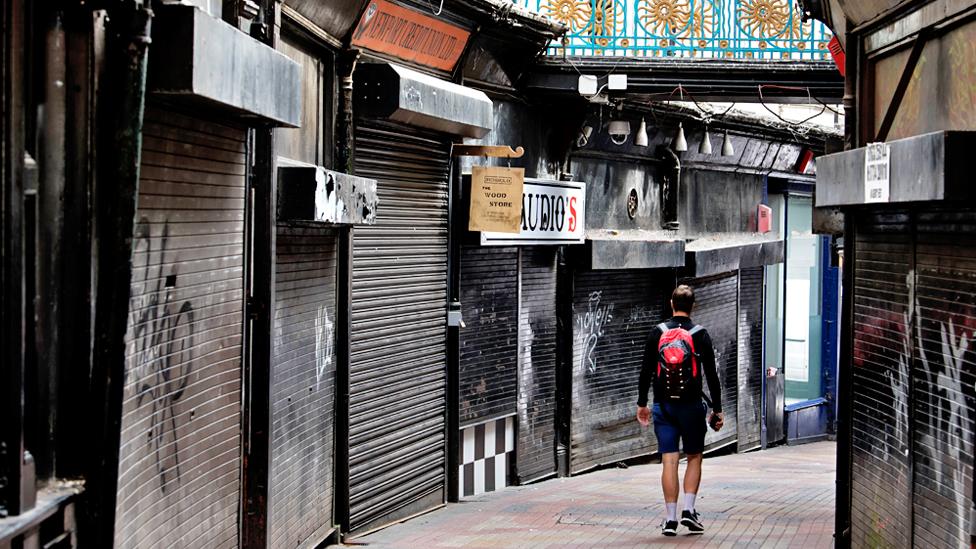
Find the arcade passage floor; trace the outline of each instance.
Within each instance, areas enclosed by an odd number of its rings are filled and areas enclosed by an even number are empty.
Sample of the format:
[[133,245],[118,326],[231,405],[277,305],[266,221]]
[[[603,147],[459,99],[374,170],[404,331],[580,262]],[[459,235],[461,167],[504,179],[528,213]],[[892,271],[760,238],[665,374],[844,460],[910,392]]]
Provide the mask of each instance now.
[[835,464],[835,444],[830,441],[706,459],[697,507],[708,530],[704,536],[688,536],[683,527],[676,538],[662,538],[659,526],[663,517],[659,483],[661,464],[650,464],[602,470],[570,478],[549,480],[533,485],[511,488],[451,505],[349,542],[372,548],[490,548],[523,547],[528,548],[607,547],[638,548],[684,546],[725,548],[732,547],[811,548],[832,547]]

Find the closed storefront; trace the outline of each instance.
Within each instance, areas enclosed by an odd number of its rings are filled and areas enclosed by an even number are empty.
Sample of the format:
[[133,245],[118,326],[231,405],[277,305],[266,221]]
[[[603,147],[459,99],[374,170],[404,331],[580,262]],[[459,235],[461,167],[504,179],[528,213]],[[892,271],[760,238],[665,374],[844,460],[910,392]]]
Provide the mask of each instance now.
[[445,416],[447,280],[447,224],[449,145],[447,138],[408,127],[364,122],[356,127],[356,174],[377,180],[378,207],[375,226],[354,229],[353,285],[349,413],[350,527],[353,531],[369,529],[433,507],[444,502],[445,476]]
[[516,444],[516,472],[518,481],[522,483],[546,477],[555,473],[556,349],[557,318],[556,313],[556,247],[529,247],[522,250],[520,288],[518,386],[518,436]]
[[[972,493],[976,354],[971,344],[976,322],[976,214],[965,211],[925,209],[879,210],[859,216],[855,230],[854,343],[853,369],[851,510],[852,544],[930,547],[967,547],[971,528]],[[886,518],[883,526],[876,519],[879,510]]]
[[640,427],[635,418],[638,383],[646,339],[651,329],[669,316],[668,301],[675,282],[673,271],[668,269],[611,271],[583,271],[576,273],[574,282],[572,327],[573,331],[572,388],[570,469],[573,474],[602,465],[655,452],[656,442],[651,431]]
[[240,495],[241,362],[242,352],[246,154],[244,129],[149,106],[146,111],[140,184],[133,249],[133,271],[126,341],[126,378],[121,426],[115,542],[118,547],[237,547]]
[[[844,284],[844,344],[852,351],[842,352],[839,385],[847,394],[839,398],[838,474],[838,524],[853,546],[970,547],[974,529],[973,458],[976,435],[976,265],[976,214],[963,152],[972,142],[972,134],[963,132],[935,132],[826,156],[823,175],[818,175],[818,206],[841,206],[845,213]],[[874,164],[885,178],[864,180],[865,166]]]
[[[739,383],[738,364],[738,274],[735,272],[704,278],[682,280],[682,283],[691,285],[695,292],[696,303],[692,315],[693,321],[707,328],[714,347],[716,367],[722,391],[722,405],[725,416],[725,427],[717,432],[708,429],[705,442],[707,451],[714,450],[736,443],[737,437],[737,424]],[[704,390],[708,392],[707,383]]]
[[333,527],[336,366],[337,305],[336,301],[337,231],[309,225],[300,226],[279,225],[277,229],[274,327],[274,351],[271,368],[271,467],[268,537],[270,547],[297,547],[321,541]]
[[461,251],[461,292],[462,316],[465,320],[465,326],[460,332],[459,410],[461,428],[516,414],[518,377],[517,364],[518,351],[519,271],[519,249],[509,247],[466,247]]
[[764,334],[764,267],[754,267],[742,269],[739,273],[738,350],[738,371],[737,430],[738,443],[737,448],[740,452],[754,449],[760,446],[762,433],[763,379],[766,374],[763,362]]
[[[518,233],[480,232],[480,246],[464,246],[461,251],[460,296],[464,326],[460,331],[460,432],[459,496],[473,496],[515,483],[531,482],[556,473],[557,255],[564,245],[582,243],[584,220],[580,211],[585,199],[584,184],[577,182],[528,179],[522,188],[523,225]],[[563,217],[556,222],[547,213],[545,226],[529,217],[540,208],[529,209],[532,200],[544,195]]]
[[461,301],[465,326],[460,333],[460,388],[461,454],[459,494],[463,497],[497,490],[510,484],[536,480],[555,473],[556,321],[556,247],[466,247],[462,250],[461,271]]

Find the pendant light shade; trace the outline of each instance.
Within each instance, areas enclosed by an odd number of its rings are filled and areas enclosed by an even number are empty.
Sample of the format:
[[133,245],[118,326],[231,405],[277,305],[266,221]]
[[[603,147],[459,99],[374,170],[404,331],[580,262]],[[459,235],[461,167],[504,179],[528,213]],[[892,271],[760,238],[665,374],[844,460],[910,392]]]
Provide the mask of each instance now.
[[734,149],[731,141],[727,131],[724,134],[721,151],[721,156],[726,157],[734,155]]
[[683,127],[681,123],[679,123],[678,131],[675,139],[673,145],[674,150],[680,152],[684,152],[688,150],[688,144],[684,132]]
[[710,135],[707,126],[704,131],[703,137],[698,150],[699,154],[708,155],[712,154],[712,148],[710,140]]
[[644,119],[642,118],[640,123],[639,128],[635,136],[635,140],[634,145],[641,147],[648,147],[648,138],[646,124]]

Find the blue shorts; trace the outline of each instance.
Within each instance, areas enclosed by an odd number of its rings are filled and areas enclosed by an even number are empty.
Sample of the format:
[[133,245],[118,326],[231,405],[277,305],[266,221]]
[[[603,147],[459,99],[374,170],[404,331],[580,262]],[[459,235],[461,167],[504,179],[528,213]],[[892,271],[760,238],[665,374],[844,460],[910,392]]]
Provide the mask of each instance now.
[[679,438],[683,444],[683,451],[687,454],[701,454],[704,449],[704,441],[707,429],[706,416],[707,408],[705,402],[691,402],[654,403],[652,409],[653,425],[661,454],[679,452]]

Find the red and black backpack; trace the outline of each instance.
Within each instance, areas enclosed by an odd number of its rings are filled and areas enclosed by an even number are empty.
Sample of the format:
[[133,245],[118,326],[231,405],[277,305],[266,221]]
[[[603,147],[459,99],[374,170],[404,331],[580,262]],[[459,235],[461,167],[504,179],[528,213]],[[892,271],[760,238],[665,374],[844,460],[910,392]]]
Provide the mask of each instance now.
[[661,323],[658,327],[662,332],[658,349],[659,353],[657,375],[662,382],[659,387],[663,386],[665,392],[664,397],[669,400],[679,400],[687,395],[700,391],[699,384],[692,383],[693,379],[700,378],[701,374],[698,362],[698,356],[695,352],[693,336],[704,328],[697,325],[688,330],[680,326],[669,328],[666,323]]

